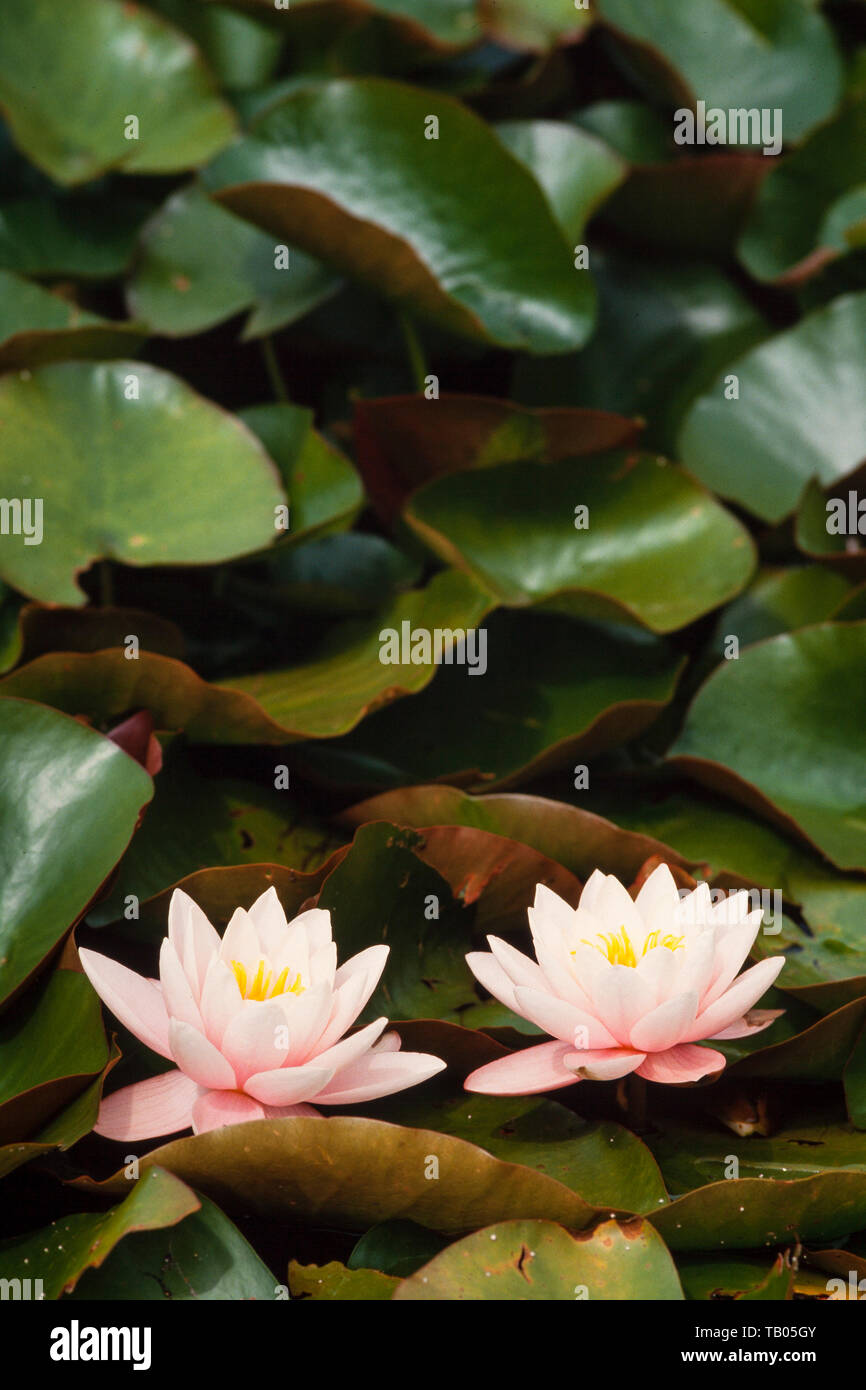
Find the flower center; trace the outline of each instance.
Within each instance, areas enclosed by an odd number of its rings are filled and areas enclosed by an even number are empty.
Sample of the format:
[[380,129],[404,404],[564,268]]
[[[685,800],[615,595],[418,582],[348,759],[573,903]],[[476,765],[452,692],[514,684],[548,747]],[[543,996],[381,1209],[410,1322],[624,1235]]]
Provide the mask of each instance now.
[[286,966],[271,985],[273,970],[267,968],[267,962],[260,957],[254,977],[250,980],[246,966],[240,961],[232,960],[231,964],[242,998],[251,1000],[264,1001],[288,993],[299,995],[304,992],[300,973],[289,983],[289,970]]
[[[600,933],[596,940],[582,939],[582,944],[590,945],[601,953],[611,964],[636,967],[638,962],[633,944],[624,925],[622,925],[619,933]],[[646,936],[640,955],[645,956],[647,952],[659,946],[675,951],[683,948],[684,936],[675,937],[671,932],[663,936],[657,929]]]

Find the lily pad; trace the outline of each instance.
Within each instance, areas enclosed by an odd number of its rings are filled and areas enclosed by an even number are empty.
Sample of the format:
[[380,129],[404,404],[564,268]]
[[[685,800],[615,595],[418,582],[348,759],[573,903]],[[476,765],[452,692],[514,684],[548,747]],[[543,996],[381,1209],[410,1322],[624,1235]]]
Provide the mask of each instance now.
[[565,1301],[630,1300],[678,1301],[684,1297],[673,1261],[661,1238],[645,1223],[634,1220],[622,1226],[614,1221],[604,1222],[591,1233],[576,1237],[552,1222],[508,1221],[478,1231],[449,1247],[418,1272],[403,1281],[393,1296],[395,1300]]
[[180,337],[198,333],[249,309],[250,313],[241,336],[246,339],[261,337],[294,322],[338,290],[340,278],[305,253],[291,248],[287,268],[278,268],[275,240],[213,202],[196,183],[174,194],[142,229],[137,267],[128,287],[129,310],[157,333]]
[[801,0],[697,0],[685,7],[674,0],[660,0],[650,7],[637,0],[598,0],[596,8],[601,20],[612,27],[619,38],[626,39],[626,61],[651,94],[683,105],[700,96],[709,108],[782,108],[785,139],[795,140],[833,111],[841,95],[843,72],[832,29],[823,14]]
[[8,271],[0,270],[0,371],[28,367],[50,362],[82,358],[106,358],[125,355],[139,346],[147,334],[139,325],[110,321],[80,309],[76,303],[67,301]]
[[[35,0],[7,15],[0,65],[0,99],[16,142],[35,164],[61,184],[84,183],[113,168],[136,173],[172,173],[193,167],[212,157],[230,141],[235,129],[231,110],[219,99],[212,79],[193,44],[161,18],[142,8],[118,5],[112,0],[70,0],[64,11],[65,23],[59,26],[52,0]],[[137,120],[137,131],[127,123],[131,114]],[[41,80],[46,72],[52,73],[52,81]]]
[[266,547],[275,537],[276,508],[285,502],[274,467],[259,443],[244,426],[170,374],[143,363],[125,361],[101,364],[67,363],[0,380],[1,491],[16,498],[26,477],[30,496],[41,499],[45,530],[38,545],[22,534],[3,547],[0,571],[15,587],[45,602],[81,604],[85,598],[74,577],[99,558],[111,558],[132,565],[213,563]]
[[[517,1210],[526,1218],[557,1220],[578,1231],[595,1219],[598,1210],[554,1179],[517,1164],[505,1163],[471,1144],[450,1136],[350,1116],[251,1121],[182,1139],[156,1149],[141,1159],[142,1175],[153,1165],[164,1167],[230,1211],[239,1208],[272,1217],[360,1232],[381,1221],[401,1217],[445,1233],[460,1233],[511,1217]],[[93,1194],[119,1196],[127,1189],[122,1171],[100,1184],[86,1177],[72,1185]],[[430,1157],[438,1159],[439,1179],[427,1178]]]
[[[769,639],[743,651],[737,661],[724,662],[697,693],[679,737],[669,752],[670,760],[700,780],[728,794],[789,830],[799,832],[841,868],[866,868],[866,827],[863,792],[866,758],[863,724],[850,692],[861,687],[866,666],[866,622],[842,624],[826,623]],[[755,700],[755,690],[765,691],[767,698]]]
[[[708,486],[766,521],[778,522],[793,511],[808,481],[814,477],[826,486],[848,475],[866,455],[866,393],[861,373],[859,347],[866,329],[866,294],[845,295],[727,365],[713,386],[693,403],[683,423],[679,441],[681,462]],[[725,399],[725,380],[734,375],[738,380],[739,398]],[[808,382],[809,410],[803,410],[803,393]]]
[[156,1300],[199,1300],[266,1301],[285,1296],[272,1273],[229,1219],[208,1198],[195,1196],[200,1207],[173,1224],[164,1223],[152,1230],[132,1230],[98,1267],[86,1270],[70,1296],[74,1300],[101,1301]]
[[535,178],[544,191],[557,222],[571,242],[578,241],[588,220],[626,175],[626,167],[623,160],[601,140],[569,123],[545,120],[504,121],[495,127],[497,136]]
[[409,502],[405,517],[421,539],[445,559],[459,563],[488,586],[501,603],[511,606],[534,604],[572,616],[625,619],[659,633],[673,632],[736,594],[745,584],[755,563],[751,541],[743,526],[685,474],[659,457],[615,452],[598,457],[545,464],[510,464],[451,475],[425,485]]
[[304,1265],[292,1260],[288,1273],[290,1294],[293,1299],[309,1299],[348,1301],[376,1301],[390,1299],[399,1283],[398,1279],[374,1269],[358,1268],[350,1269],[336,1261],[323,1266]]
[[123,1239],[135,1233],[173,1226],[200,1208],[197,1195],[170,1173],[151,1167],[134,1186],[126,1182],[127,1195],[120,1204],[106,1213],[73,1213],[32,1234],[6,1241],[0,1247],[0,1259],[5,1277],[41,1279],[44,1299],[53,1300],[73,1291],[86,1270],[102,1266]]
[[309,538],[326,530],[347,525],[355,516],[363,503],[363,487],[350,460],[312,427],[313,415],[311,411],[289,404],[272,404],[252,407],[240,412],[239,418],[259,438],[280,471],[290,502],[290,523],[287,539],[293,541]]
[[[512,786],[628,741],[646,728],[673,697],[682,663],[666,644],[637,631],[601,624],[579,623],[554,613],[499,612],[486,621],[486,670],[476,680],[465,667],[443,668],[432,684],[407,706],[375,713],[337,747],[364,756],[369,770],[364,780],[371,786],[440,779],[475,788]],[[532,664],[514,666],[514,651],[524,649],[536,653]]]
[[260,118],[248,136],[223,154],[203,175],[205,187],[230,209],[393,299],[403,308],[463,336],[537,352],[565,352],[582,345],[591,330],[594,295],[588,275],[574,269],[570,248],[534,179],[478,118],[451,98],[438,93],[433,103],[439,123],[437,140],[424,138],[431,102],[429,94],[382,79],[330,82],[295,92]]
[[711,1183],[677,1198],[650,1218],[672,1251],[753,1249],[757,1247],[841,1238],[862,1227],[866,1221],[866,1171],[827,1170],[813,1176],[790,1180],[759,1179],[750,1177]]
[[137,763],[108,739],[49,708],[14,699],[0,699],[0,744],[4,772],[0,800],[0,1000],[5,999],[24,982],[78,918],[122,854],[132,836],[141,810],[152,794],[152,780]]
[[0,1021],[0,1144],[30,1138],[82,1090],[107,1064],[109,1052],[102,1024],[100,1004],[84,975],[76,971],[60,969],[7,1010]]

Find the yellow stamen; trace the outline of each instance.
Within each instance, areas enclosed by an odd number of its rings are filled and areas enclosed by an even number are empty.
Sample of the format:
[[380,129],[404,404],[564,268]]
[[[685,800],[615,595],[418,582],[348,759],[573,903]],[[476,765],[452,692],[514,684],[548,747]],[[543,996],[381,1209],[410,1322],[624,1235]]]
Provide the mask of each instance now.
[[231,964],[242,998],[261,1002],[288,993],[299,995],[305,991],[300,974],[297,974],[291,984],[288,983],[289,970],[286,966],[280,973],[272,986],[273,971],[269,969],[265,975],[266,965],[265,959],[260,959],[252,983],[248,989],[248,974],[245,965],[240,961],[232,960]]
[[[635,968],[638,962],[633,944],[623,923],[618,933],[599,933],[597,940],[582,939],[582,944],[586,944],[599,951],[611,964]],[[670,932],[659,940],[661,933],[657,930],[647,934],[640,955],[645,956],[647,952],[660,946],[675,951],[683,947],[684,936],[676,937]],[[576,955],[576,949],[569,954]]]

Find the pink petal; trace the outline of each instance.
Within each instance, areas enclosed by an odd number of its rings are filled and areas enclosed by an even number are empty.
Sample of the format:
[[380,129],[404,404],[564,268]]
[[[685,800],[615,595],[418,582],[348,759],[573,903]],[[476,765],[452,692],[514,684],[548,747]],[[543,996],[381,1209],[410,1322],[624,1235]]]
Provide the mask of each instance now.
[[598,1020],[556,996],[533,989],[518,987],[515,992],[519,1013],[554,1037],[578,1047],[574,1040],[578,1029],[585,1030],[587,1047],[596,1049],[615,1047],[618,1042]]
[[690,1044],[680,1044],[664,1052],[649,1054],[644,1062],[637,1069],[637,1074],[647,1080],[664,1084],[679,1084],[696,1081],[709,1074],[721,1071],[727,1063],[724,1055],[715,1050]]
[[676,882],[668,865],[663,863],[653,870],[640,889],[635,900],[635,906],[646,923],[655,912],[668,912],[672,917],[678,906],[680,900]]
[[652,1011],[654,1004],[653,991],[637,969],[625,966],[607,964],[600,960],[603,969],[593,982],[591,997],[594,1011],[613,1037],[620,1043],[627,1046],[631,1041],[631,1031],[640,1020]]
[[249,1077],[245,1084],[245,1092],[268,1105],[294,1105],[301,1101],[313,1099],[331,1079],[334,1074],[333,1068],[310,1063],[299,1067],[288,1067],[259,1073]]
[[618,1079],[636,1070],[645,1059],[646,1053],[626,1048],[607,1048],[581,1052],[577,1051],[567,1054],[564,1060],[569,1069],[576,1072],[577,1079],[586,1079],[600,1081]]
[[234,1090],[212,1090],[204,1093],[195,1103],[192,1113],[192,1123],[195,1134],[238,1123],[265,1118],[265,1107],[241,1092]]
[[232,1068],[238,1086],[242,1088],[248,1076],[282,1066],[288,1052],[288,1030],[283,1009],[276,1003],[248,1000],[227,1026],[219,1049]]
[[388,958],[390,948],[385,945],[376,945],[365,949],[349,959],[337,970],[334,983],[336,988],[340,988],[352,978],[358,976],[366,980],[372,976],[370,987],[370,994],[381,976]]
[[244,1002],[234,973],[226,962],[217,956],[212,959],[207,972],[201,996],[200,1010],[206,1035],[219,1048],[226,1029],[234,1016],[240,1012]]
[[442,1060],[430,1054],[376,1050],[368,1053],[341,1069],[328,1084],[313,1097],[319,1103],[330,1105],[352,1104],[385,1096],[422,1082],[447,1067]]
[[389,1020],[383,1017],[366,1026],[350,1036],[343,1039],[325,1051],[316,1055],[315,1061],[319,1065],[331,1067],[337,1071],[345,1067],[371,1049],[380,1037]]
[[547,987],[543,974],[537,963],[502,940],[490,934],[487,939],[491,952],[502,968],[515,985],[521,985],[543,991]]
[[340,971],[337,972],[337,984],[333,993],[330,1017],[326,1026],[315,1044],[317,1052],[323,1051],[338,1041],[347,1030],[352,1025],[367,1003],[379,979],[378,967],[375,961],[372,970],[351,975],[340,982]]
[[179,960],[187,975],[195,997],[199,997],[210,959],[220,950],[220,938],[204,912],[183,890],[175,889],[170,900],[168,917],[169,937],[175,946]]
[[172,1057],[182,1071],[206,1089],[237,1089],[237,1081],[231,1066],[219,1050],[200,1032],[187,1023],[173,1019],[169,1026],[169,1038]]
[[729,1040],[748,1036],[766,1029],[779,1017],[786,1011],[782,1010],[752,1010],[720,1032],[713,1035],[713,1040]]
[[161,1056],[172,1059],[168,1036],[168,1020],[161,992],[153,981],[148,980],[109,958],[85,948],[78,950],[81,964],[96,992],[111,1011],[136,1037]]
[[197,1001],[198,991],[195,996],[186,973],[181,965],[174,945],[169,938],[165,938],[161,944],[159,967],[163,998],[166,1010],[170,1018],[177,1018],[200,1030],[204,1027]]
[[729,987],[746,959],[760,929],[762,921],[762,911],[758,909],[741,923],[731,928],[718,928],[716,932],[714,961],[709,985],[702,1001],[702,1009],[708,1008]]
[[106,1138],[119,1141],[142,1141],[178,1132],[191,1126],[193,1106],[200,1093],[200,1088],[179,1070],[174,1070],[125,1087],[104,1098],[100,1106],[95,1132]]
[[506,1007],[519,1014],[520,1010],[516,1002],[514,983],[492,954],[485,952],[468,952],[465,957],[465,962],[475,977],[490,994]]
[[689,991],[665,1001],[636,1023],[632,1029],[630,1041],[634,1047],[645,1052],[662,1052],[673,1046],[679,1041],[693,1021],[698,1007],[698,996],[696,992]]
[[272,886],[256,900],[248,910],[248,917],[257,933],[264,954],[272,958],[277,955],[285,939],[288,925],[285,913],[279,901],[276,889]]
[[575,910],[557,894],[545,885],[537,884],[534,905],[528,909],[528,920],[532,936],[537,948],[539,943],[543,943],[553,949],[560,949],[567,934],[573,930],[575,919]]
[[325,982],[308,989],[300,996],[285,995],[278,1001],[283,1010],[289,1033],[289,1048],[285,1061],[287,1065],[300,1065],[324,1047],[322,1039],[335,1005],[334,992]]
[[258,935],[248,914],[243,908],[237,908],[230,919],[220,944],[219,953],[221,959],[231,966],[231,961],[254,964],[261,955]]
[[683,1040],[692,1041],[709,1037],[723,1030],[749,1010],[773,983],[785,962],[784,955],[763,960],[740,975],[723,995],[699,1014]]
[[470,1074],[464,1083],[465,1089],[482,1094],[518,1095],[539,1093],[575,1084],[578,1077],[564,1065],[564,1057],[574,1054],[572,1044],[554,1041],[527,1048],[487,1064]]

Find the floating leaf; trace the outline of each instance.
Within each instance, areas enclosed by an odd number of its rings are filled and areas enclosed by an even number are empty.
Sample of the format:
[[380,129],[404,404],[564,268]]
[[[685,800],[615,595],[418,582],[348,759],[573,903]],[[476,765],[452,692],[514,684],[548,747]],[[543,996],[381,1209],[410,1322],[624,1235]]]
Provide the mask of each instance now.
[[[779,522],[794,509],[810,477],[828,485],[849,474],[866,456],[866,397],[860,366],[859,346],[866,331],[866,294],[843,296],[731,363],[710,390],[696,400],[684,420],[680,436],[680,456],[685,466],[706,484],[766,521]],[[725,386],[731,376],[738,378],[738,398],[725,399]],[[804,391],[808,390],[808,410],[804,409]]]
[[[208,1198],[196,1197],[200,1207],[173,1224],[163,1223],[156,1229],[129,1233],[97,1268],[86,1271],[70,1297],[77,1300],[102,1301],[155,1300],[270,1300],[285,1296],[274,1276],[233,1224]],[[157,1169],[149,1173],[168,1177]]]
[[626,60],[653,95],[692,106],[695,96],[704,100],[707,108],[782,108],[784,138],[794,140],[831,113],[841,94],[842,66],[830,24],[813,5],[793,0],[697,0],[685,7],[673,0],[660,0],[650,7],[637,0],[597,0],[597,13],[626,43]]
[[721,271],[706,261],[627,255],[620,251],[593,249],[592,268],[599,294],[599,325],[584,351],[574,357],[520,360],[514,381],[519,398],[537,406],[566,401],[578,407],[590,406],[646,418],[651,443],[673,452],[677,426],[692,399],[711,384],[721,367],[766,335],[766,324],[745,297]]
[[33,1136],[61,1108],[83,1090],[89,1080],[102,1071],[108,1060],[108,1047],[102,1025],[100,1004],[83,973],[60,968],[43,984],[17,1001],[0,1019],[0,1144]]
[[526,167],[543,189],[556,219],[570,241],[579,240],[587,221],[625,176],[626,168],[622,159],[600,140],[573,125],[563,122],[536,120],[502,122],[495,127],[498,137],[518,160]]
[[578,1237],[548,1221],[510,1221],[477,1231],[449,1247],[412,1276],[404,1280],[394,1294],[394,1300],[545,1300],[549,1301],[602,1300],[681,1300],[683,1295],[674,1264],[661,1238],[646,1224],[637,1220],[621,1225],[614,1221],[603,1222],[591,1233]]
[[[0,380],[0,491],[18,497],[24,475],[30,495],[42,501],[44,533],[41,544],[27,543],[23,535],[3,547],[0,571],[14,586],[46,602],[81,604],[85,598],[74,577],[99,558],[111,558],[133,565],[212,563],[266,547],[275,537],[275,508],[285,502],[275,470],[260,444],[244,426],[170,374],[143,363],[119,362],[96,365],[69,363],[43,368],[27,376]],[[87,508],[80,505],[82,495],[92,499]]]
[[[662,633],[676,630],[733,596],[745,585],[754,564],[751,542],[744,528],[686,475],[657,457],[617,453],[542,465],[512,464],[455,474],[428,484],[412,497],[405,514],[410,525],[433,550],[477,575],[505,605],[543,604],[545,608],[575,616],[628,619]],[[589,509],[584,518],[576,508]]]
[[[598,1215],[595,1208],[555,1180],[520,1165],[502,1162],[469,1143],[444,1135],[352,1116],[252,1121],[177,1140],[142,1157],[142,1174],[155,1164],[164,1167],[230,1210],[237,1207],[268,1216],[358,1231],[398,1216],[446,1233],[458,1233],[507,1218],[518,1211],[527,1218],[558,1220],[577,1231]],[[128,1188],[122,1171],[101,1184],[83,1177],[72,1185],[86,1191],[115,1197]],[[425,1175],[430,1155],[438,1159],[439,1179],[432,1182]]]
[[106,1213],[74,1213],[58,1220],[45,1229],[4,1242],[0,1249],[0,1259],[5,1277],[40,1279],[44,1299],[55,1300],[74,1289],[86,1270],[102,1266],[123,1239],[131,1234],[175,1225],[201,1206],[197,1195],[170,1173],[157,1168],[149,1168],[135,1184],[125,1183],[128,1194],[120,1204]]
[[377,1301],[391,1298],[400,1280],[373,1269],[359,1268],[349,1269],[337,1262],[331,1262],[325,1266],[303,1265],[293,1260],[289,1266],[289,1288],[292,1299],[310,1299],[349,1301]]
[[248,408],[240,413],[240,419],[260,440],[278,467],[290,500],[290,517],[289,540],[306,539],[325,530],[348,524],[360,509],[363,499],[363,490],[355,469],[346,457],[312,427],[312,412],[289,404],[274,404]]
[[75,358],[107,358],[125,355],[139,346],[146,335],[139,325],[114,323],[82,310],[76,304],[65,300],[16,275],[0,269],[0,371]]
[[[447,667],[408,707],[378,712],[338,746],[371,760],[366,780],[370,786],[450,778],[465,786],[509,786],[628,741],[650,724],[673,697],[682,663],[664,643],[631,630],[576,622],[552,613],[499,612],[486,621],[486,661],[474,678],[469,667]],[[532,664],[514,665],[514,651],[524,649],[536,653]]]
[[331,82],[298,91],[264,113],[247,137],[225,152],[204,175],[205,186],[229,209],[275,233],[399,303],[404,308],[461,335],[536,352],[569,351],[583,343],[591,330],[593,294],[589,276],[573,268],[571,251],[537,184],[480,120],[451,98],[438,94],[433,103],[439,123],[439,139],[424,138],[431,96],[407,86],[377,79]]
[[758,279],[794,283],[823,267],[827,262],[851,249],[847,233],[863,219],[862,186],[866,179],[866,101],[862,98],[848,102],[832,120],[826,123],[772,169],[761,188],[738,247],[739,256],[749,273]]
[[866,1172],[838,1170],[790,1181],[754,1178],[714,1182],[677,1198],[650,1219],[672,1251],[743,1249],[825,1239],[833,1241],[861,1228],[866,1220]]
[[[862,719],[850,692],[861,687],[866,669],[866,622],[843,624],[826,623],[769,639],[743,651],[737,661],[723,662],[697,694],[669,758],[704,783],[721,790],[790,830],[799,831],[841,868],[866,868],[866,835],[864,817],[864,779],[866,756]],[[764,692],[766,698],[755,700],[755,690]]]
[[40,276],[68,275],[86,279],[106,279],[121,275],[131,260],[139,228],[150,211],[150,204],[140,199],[125,197],[115,192],[110,198],[92,194],[70,195],[61,200],[25,197],[11,199],[0,205],[0,268],[25,275]]
[[[0,99],[16,142],[34,163],[61,184],[84,183],[113,168],[136,173],[171,173],[192,167],[212,157],[231,140],[235,125],[229,108],[218,98],[212,80],[195,47],[172,26],[143,8],[118,5],[114,0],[69,0],[64,12],[67,23],[59,26],[53,0],[33,0],[7,16],[0,62]],[[128,124],[130,112],[137,120],[137,134]]]
[[298,319],[336,292],[340,283],[336,275],[296,248],[288,251],[288,268],[278,268],[274,238],[249,225],[211,200],[195,183],[175,193],[142,229],[139,258],[127,292],[131,312],[156,332],[178,337],[198,333],[246,310],[251,310],[242,337],[249,339],[273,332]]
[[0,1001],[23,983],[77,919],[122,854],[134,830],[142,808],[152,794],[152,781],[137,763],[105,737],[50,709],[16,699],[0,699],[0,747],[4,778],[0,790]]

